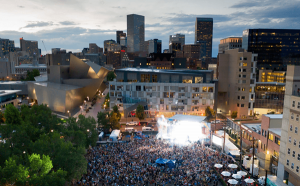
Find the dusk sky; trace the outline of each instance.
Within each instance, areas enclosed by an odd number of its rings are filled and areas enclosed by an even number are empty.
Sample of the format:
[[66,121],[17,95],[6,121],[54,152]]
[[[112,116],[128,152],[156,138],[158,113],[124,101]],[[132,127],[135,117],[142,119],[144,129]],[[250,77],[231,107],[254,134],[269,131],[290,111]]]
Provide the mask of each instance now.
[[98,46],[103,47],[103,41],[109,39],[116,39],[115,30],[122,30],[126,32],[127,26],[126,14],[139,14],[145,16],[145,40],[157,38],[162,40],[163,49],[168,48],[168,37],[172,34],[181,33],[186,35],[186,44],[190,44],[194,43],[195,21],[197,17],[211,17],[214,19],[213,42],[213,56],[217,57],[218,47],[220,39],[231,36],[241,36],[244,29],[253,28],[279,28],[300,29],[300,1],[296,0],[232,0],[228,1],[220,0],[180,0],[153,0],[149,1],[139,0],[118,1],[116,0],[84,0],[12,0],[1,2],[2,6],[0,13],[1,21],[0,34],[0,38],[4,38],[14,40],[17,47],[19,46],[19,38],[22,37],[27,40],[37,40],[43,55],[47,53],[41,41],[43,40],[49,54],[52,48],[61,48],[69,50],[67,51],[79,52],[90,43],[96,43]]

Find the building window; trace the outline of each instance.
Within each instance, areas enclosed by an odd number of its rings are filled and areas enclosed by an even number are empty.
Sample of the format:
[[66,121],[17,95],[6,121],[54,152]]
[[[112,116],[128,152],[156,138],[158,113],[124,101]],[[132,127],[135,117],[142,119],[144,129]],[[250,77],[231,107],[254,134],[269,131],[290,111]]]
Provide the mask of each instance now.
[[152,82],[158,82],[157,77],[157,75],[152,75]]
[[237,107],[239,107],[239,103],[237,103]]
[[246,69],[243,69],[243,72],[246,72]]
[[247,63],[243,63],[243,66],[246,67],[247,65]]
[[296,146],[296,139],[294,139],[294,146]]
[[292,169],[294,169],[294,163],[292,163],[291,166]]
[[245,91],[245,88],[242,88],[242,91]]
[[273,141],[274,137],[273,134],[269,133],[269,140]]
[[241,107],[244,107],[244,104],[241,104]]
[[300,102],[299,101],[297,107],[299,110],[300,106]]
[[239,95],[237,99],[238,99],[239,101],[240,97]]
[[290,156],[290,148],[288,148],[288,153]]
[[298,154],[298,158],[296,159],[300,160],[300,154]]
[[242,88],[238,87],[238,91],[242,90],[240,89]]
[[280,138],[279,138],[275,136],[275,143],[278,145],[280,145]]
[[294,126],[290,125],[290,131],[293,131],[293,127]]
[[295,132],[297,135],[298,129],[298,127],[295,127]]
[[141,91],[141,86],[136,86],[136,91]]
[[295,157],[295,151],[293,151],[292,157]]
[[291,137],[289,137],[289,143],[291,143]]
[[289,166],[289,161],[288,159],[286,165]]
[[150,74],[141,74],[141,82],[150,82]]
[[295,101],[292,102],[292,107],[295,107]]
[[299,172],[299,166],[296,167],[296,172]]
[[242,95],[241,100],[245,100],[245,96],[243,96]]

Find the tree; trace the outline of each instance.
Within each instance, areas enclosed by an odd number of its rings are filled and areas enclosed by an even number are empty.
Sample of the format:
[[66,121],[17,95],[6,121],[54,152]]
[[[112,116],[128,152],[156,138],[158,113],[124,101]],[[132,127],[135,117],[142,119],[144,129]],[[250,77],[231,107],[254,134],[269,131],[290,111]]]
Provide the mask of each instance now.
[[113,81],[116,77],[115,73],[113,72],[115,71],[110,71],[109,73],[108,71],[107,78],[108,81]]
[[207,116],[207,118],[206,118],[208,121],[212,119],[215,115],[216,114],[215,111],[208,106],[205,110],[205,116]]
[[3,114],[0,110],[0,124],[3,123],[5,123],[5,119],[4,112]]
[[27,71],[27,76],[25,80],[26,81],[35,81],[34,77],[39,76],[40,76],[40,72],[36,69],[31,70],[33,71]]
[[110,114],[110,116],[109,121],[111,125],[111,128],[114,129],[120,129],[120,126],[119,121],[120,121],[117,113],[113,112]]
[[19,112],[18,109],[11,104],[8,104],[5,111],[5,116],[6,124],[15,125],[20,125],[22,122],[22,120]]
[[97,117],[98,121],[96,122],[98,122],[98,126],[101,126],[106,129],[109,129],[110,127],[109,122],[108,124],[109,120],[107,118],[107,114],[103,112],[98,112]]
[[113,108],[113,111],[111,112],[116,113],[116,115],[118,119],[119,122],[121,119],[121,115],[118,109],[118,107],[116,104]]
[[145,115],[144,108],[142,105],[138,105],[136,111],[136,117],[140,120],[141,120],[145,119]]
[[238,118],[237,117],[237,111],[233,111],[231,114],[231,118],[234,119]]
[[0,181],[1,185],[21,185],[26,182],[26,179],[29,173],[29,171],[22,165],[17,165],[16,160],[10,157],[9,159],[5,161],[5,164],[3,168],[0,167],[0,176],[1,174]]

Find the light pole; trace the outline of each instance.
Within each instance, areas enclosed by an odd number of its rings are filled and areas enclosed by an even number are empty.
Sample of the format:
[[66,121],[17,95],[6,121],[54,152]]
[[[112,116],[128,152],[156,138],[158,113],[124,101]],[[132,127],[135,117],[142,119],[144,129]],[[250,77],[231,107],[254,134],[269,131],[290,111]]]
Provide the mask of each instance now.
[[242,166],[242,128],[240,122],[238,122],[240,129],[240,166]]
[[81,112],[82,115],[82,106],[80,106]]
[[254,163],[255,149],[254,142],[258,140],[253,137],[253,139],[248,141],[252,141],[253,142],[253,146],[252,151],[253,151],[252,164],[252,177],[254,177]]

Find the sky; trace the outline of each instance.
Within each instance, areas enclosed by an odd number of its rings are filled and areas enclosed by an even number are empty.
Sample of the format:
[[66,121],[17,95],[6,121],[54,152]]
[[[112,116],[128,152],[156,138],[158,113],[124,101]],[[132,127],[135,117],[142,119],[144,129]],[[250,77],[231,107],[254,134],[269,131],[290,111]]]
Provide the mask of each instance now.
[[173,35],[178,33],[185,34],[186,40],[186,44],[194,44],[195,24],[196,17],[208,17],[213,18],[214,23],[213,27],[213,57],[217,56],[220,39],[232,36],[242,36],[243,30],[251,28],[275,28],[300,29],[300,0],[222,0],[153,0],[149,1],[141,0],[130,0],[124,1],[108,0],[10,0],[1,2],[2,7],[0,13],[0,38],[10,39],[15,41],[15,46],[20,47],[19,38],[38,41],[39,47],[42,51],[42,54],[50,53],[52,48],[60,48],[75,52],[79,52],[84,48],[89,46],[89,43],[96,43],[98,46],[103,47],[103,40],[116,39],[116,30],[122,30],[126,32],[127,26],[127,14],[137,14],[145,16],[145,40],[154,39],[156,38],[162,40],[162,49],[168,49],[169,35]]

